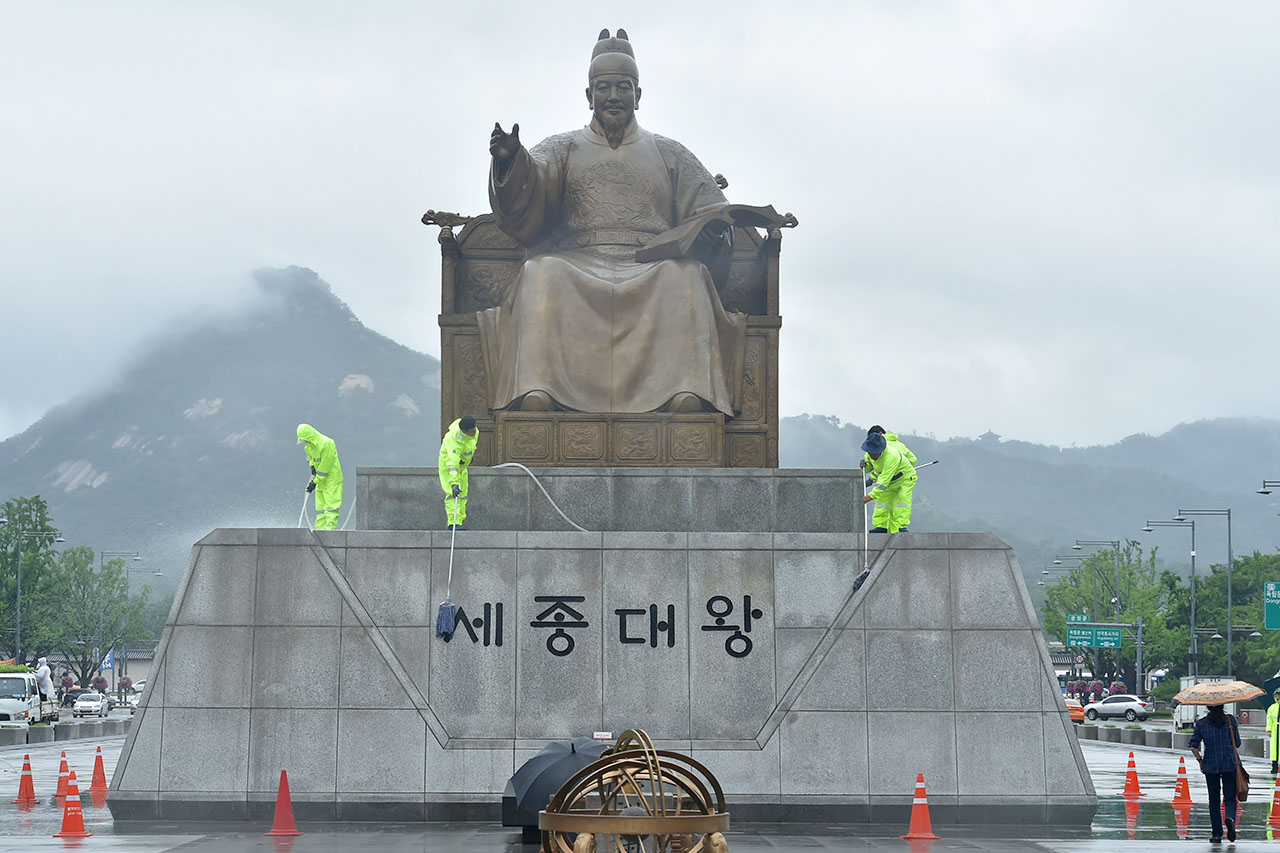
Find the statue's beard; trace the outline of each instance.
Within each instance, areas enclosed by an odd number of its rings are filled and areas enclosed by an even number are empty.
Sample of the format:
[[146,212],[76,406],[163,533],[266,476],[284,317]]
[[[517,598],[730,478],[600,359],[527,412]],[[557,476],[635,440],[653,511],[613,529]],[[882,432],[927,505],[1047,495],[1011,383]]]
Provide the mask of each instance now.
[[614,116],[602,111],[598,117],[601,128],[608,142],[612,148],[616,149],[621,145],[633,117],[631,113],[624,113]]

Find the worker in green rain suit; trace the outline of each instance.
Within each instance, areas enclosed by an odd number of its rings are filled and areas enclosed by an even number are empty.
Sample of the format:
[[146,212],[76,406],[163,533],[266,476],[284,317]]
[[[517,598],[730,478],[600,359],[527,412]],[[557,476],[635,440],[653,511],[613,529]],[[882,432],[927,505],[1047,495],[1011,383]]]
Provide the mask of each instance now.
[[1274,702],[1269,706],[1266,716],[1266,728],[1270,743],[1270,750],[1271,770],[1272,774],[1277,774],[1280,763],[1280,719],[1280,687],[1273,692]]
[[335,442],[308,424],[302,423],[297,426],[297,438],[299,443],[304,445],[311,468],[312,478],[307,487],[307,492],[313,492],[316,516],[315,530],[335,530],[338,526],[343,494],[343,476]]
[[913,492],[918,476],[912,463],[915,457],[898,441],[897,446],[890,445],[885,434],[870,431],[861,448],[866,455],[863,464],[870,469],[875,479],[870,490],[864,497],[863,502],[876,501],[871,532],[892,533],[907,531],[911,516]]
[[474,417],[464,416],[451,423],[441,443],[439,458],[439,479],[445,495],[446,516],[449,529],[466,529],[462,526],[466,516],[466,504],[468,492],[468,472],[477,445],[478,431]]

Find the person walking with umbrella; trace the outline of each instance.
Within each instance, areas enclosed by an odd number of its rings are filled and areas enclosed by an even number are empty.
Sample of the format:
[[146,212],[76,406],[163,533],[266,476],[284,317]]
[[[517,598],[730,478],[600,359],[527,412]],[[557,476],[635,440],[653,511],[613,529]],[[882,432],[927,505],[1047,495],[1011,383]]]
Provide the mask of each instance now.
[[1233,843],[1236,839],[1236,822],[1239,800],[1247,799],[1250,779],[1239,759],[1238,749],[1241,743],[1238,724],[1233,715],[1225,714],[1224,703],[1245,701],[1263,694],[1262,690],[1254,685],[1239,680],[1222,683],[1200,683],[1182,690],[1174,698],[1182,704],[1208,705],[1208,715],[1196,722],[1189,746],[1205,777],[1208,790],[1212,843],[1221,842],[1223,834],[1223,818],[1220,803],[1225,802],[1226,837]]
[[1240,740],[1233,716],[1225,714],[1221,704],[1209,706],[1207,715],[1197,722],[1189,746],[1205,778],[1209,796],[1209,809],[1211,824],[1211,843],[1221,842],[1223,835],[1223,818],[1220,803],[1225,797],[1225,818],[1227,839],[1233,842],[1236,840],[1236,821],[1238,805],[1236,772],[1238,747]]

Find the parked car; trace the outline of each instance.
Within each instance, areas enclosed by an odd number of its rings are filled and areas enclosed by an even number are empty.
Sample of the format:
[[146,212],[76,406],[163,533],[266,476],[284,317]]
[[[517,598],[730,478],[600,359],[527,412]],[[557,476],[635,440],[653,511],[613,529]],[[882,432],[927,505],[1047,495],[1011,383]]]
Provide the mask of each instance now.
[[1145,721],[1154,711],[1153,705],[1135,695],[1127,694],[1117,694],[1097,702],[1093,702],[1084,706],[1084,714],[1087,719],[1094,720],[1100,718],[1124,717],[1127,721],[1141,720]]
[[72,708],[73,717],[78,717],[94,715],[101,717],[107,716],[109,712],[109,704],[106,696],[97,692],[84,692],[77,697]]
[[1085,714],[1084,709],[1081,703],[1078,699],[1070,698],[1066,698],[1065,701],[1069,714],[1069,718],[1073,721],[1079,722],[1085,720]]

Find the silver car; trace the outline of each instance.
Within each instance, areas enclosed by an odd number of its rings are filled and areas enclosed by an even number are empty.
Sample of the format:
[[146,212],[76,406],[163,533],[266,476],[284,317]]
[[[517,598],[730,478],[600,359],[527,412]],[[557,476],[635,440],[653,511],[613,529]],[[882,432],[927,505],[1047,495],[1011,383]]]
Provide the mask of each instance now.
[[1137,720],[1145,721],[1154,711],[1154,707],[1152,703],[1142,700],[1138,696],[1129,694],[1118,694],[1104,699],[1100,701],[1087,704],[1084,708],[1084,715],[1089,720],[1095,720],[1101,718],[1123,717],[1130,722]]
[[95,692],[87,692],[79,695],[76,699],[72,709],[73,717],[78,717],[94,715],[105,718],[109,712],[109,701],[105,695]]

